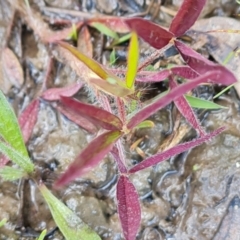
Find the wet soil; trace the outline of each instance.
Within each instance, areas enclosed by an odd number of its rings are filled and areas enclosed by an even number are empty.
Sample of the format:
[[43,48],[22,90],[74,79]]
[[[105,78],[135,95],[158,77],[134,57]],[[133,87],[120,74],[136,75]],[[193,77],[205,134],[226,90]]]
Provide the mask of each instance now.
[[[199,117],[208,132],[220,126],[226,126],[228,130],[211,141],[151,168],[146,169],[132,176],[131,179],[138,191],[141,202],[142,216],[141,228],[136,239],[151,240],[181,240],[238,239],[240,234],[239,222],[240,218],[240,194],[239,190],[240,180],[240,103],[233,89],[217,101],[228,108],[211,111],[198,111]],[[24,81],[18,83],[5,80],[2,68],[0,68],[0,86],[10,101],[17,115],[38,95],[45,80],[48,67],[53,65],[47,87],[60,87],[76,82],[79,78],[68,65],[51,58],[51,49],[39,40],[19,12],[14,13],[14,6],[5,0],[0,2],[0,48],[10,47],[18,58],[24,71]],[[53,193],[95,230],[105,240],[119,240],[123,238],[117,213],[115,195],[118,170],[114,161],[109,155],[99,165],[67,187]],[[50,188],[57,177],[77,155],[96,135],[89,133],[72,122],[57,111],[52,103],[41,100],[38,118],[28,145],[30,156],[41,172],[46,185]],[[14,239],[30,240],[35,239],[43,229],[47,228],[48,234],[47,239],[63,240],[64,238],[58,230],[43,199],[32,181],[6,182],[0,181],[0,220],[7,217],[8,223],[0,229],[0,239]],[[149,156],[163,149],[166,145],[178,143],[195,137],[195,132],[180,118],[178,128],[174,128],[178,115],[174,106],[170,105],[150,118],[156,125],[151,129],[137,131],[131,138],[126,140],[126,154],[129,166],[141,161],[144,156]],[[132,0],[118,1],[96,0],[72,1],[47,1],[30,2],[32,6],[41,9],[45,20],[54,19],[76,19],[66,10],[82,11],[94,16],[99,13],[119,16],[136,14],[146,10],[151,1]],[[224,17],[235,17],[240,11],[239,5],[230,1],[208,1],[201,17],[217,15]],[[154,11],[154,6],[146,16],[165,26],[169,26],[172,16],[167,10],[176,11],[181,1],[166,1],[161,11]],[[107,60],[103,56],[110,54],[104,47],[107,40],[92,30],[95,58],[103,62]],[[75,96],[86,103],[95,101],[91,91],[86,86]],[[200,86],[196,92],[201,96],[207,98],[212,97],[216,89]],[[205,42],[206,55],[212,55],[216,61],[223,58],[216,51],[211,52],[211,42]],[[163,86],[148,86],[145,98],[147,99],[158,93]],[[143,44],[142,59],[153,50]],[[138,149],[130,150],[131,144],[141,138]],[[124,45],[120,50],[124,53],[121,61],[125,61],[126,49]],[[57,9],[57,14],[51,12],[49,7]],[[204,49],[202,45],[198,49]]]

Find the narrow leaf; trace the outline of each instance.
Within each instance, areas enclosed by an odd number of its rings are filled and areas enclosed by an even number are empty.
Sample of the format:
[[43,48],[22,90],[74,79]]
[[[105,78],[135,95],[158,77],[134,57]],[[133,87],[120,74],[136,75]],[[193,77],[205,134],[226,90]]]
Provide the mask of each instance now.
[[104,24],[97,22],[93,22],[89,24],[91,25],[89,26],[91,26],[97,29],[98,31],[107,36],[112,37],[112,38],[117,40],[118,38],[119,40],[118,34],[116,32],[112,30]]
[[0,227],[4,226],[7,222],[7,219],[5,218],[1,220],[0,223]]
[[111,153],[115,160],[118,166],[118,168],[121,174],[122,173],[127,173],[127,169],[123,162],[123,159],[121,159],[118,148],[115,146],[114,146],[111,151]]
[[[200,135],[200,136],[204,136],[206,134],[205,132],[202,128],[198,119],[193,110],[188,103],[184,96],[183,95],[173,101],[179,111],[190,124]],[[172,90],[178,86],[177,84],[171,76],[170,75],[169,81],[169,85]]]
[[127,34],[123,36],[118,39],[114,40],[112,44],[109,46],[112,47],[116,45],[118,45],[130,39],[131,37],[131,33]]
[[138,194],[133,184],[132,184],[127,176],[122,175],[119,179],[117,185],[117,193],[116,193],[118,205],[118,210],[119,216],[121,223],[125,240],[135,240],[136,238],[137,233],[139,229],[141,220],[141,211]]
[[24,81],[23,71],[21,66],[17,58],[10,48],[6,48],[2,50],[2,62],[3,72],[4,72],[7,79],[15,86],[19,88],[23,83]]
[[172,74],[188,79],[193,79],[199,76],[199,74],[189,67],[187,66],[177,66],[175,67],[171,67],[173,68],[163,70],[156,73],[153,73],[150,75],[139,78],[137,78],[137,81],[142,82],[158,82],[162,81],[166,79]]
[[33,101],[32,101],[20,115],[18,119],[19,124],[23,135],[24,141],[26,144],[30,138],[34,127],[37,121],[38,112],[39,108],[39,104],[40,104],[38,99],[37,99]]
[[106,154],[110,152],[115,142],[121,137],[122,133],[119,131],[110,131],[105,133],[104,133],[96,138],[90,143],[88,145],[76,158],[73,163],[69,166],[67,170],[58,180],[55,185],[57,187],[67,184],[76,178],[81,176],[92,169],[103,159]]
[[150,21],[146,20],[142,18],[130,18],[125,20],[126,24],[134,31],[138,34],[138,36],[155,48],[160,49],[167,45],[169,42],[174,36],[172,33],[158,25]]
[[64,115],[70,120],[87,131],[91,133],[96,133],[98,129],[90,122],[86,118],[81,116],[74,111],[71,110],[67,107],[60,105],[59,105],[56,107],[58,111],[59,111]]
[[37,240],[44,240],[45,237],[47,233],[47,232],[46,228],[45,230],[43,230]]
[[126,86],[130,89],[134,88],[135,77],[136,77],[138,65],[139,55],[139,47],[137,34],[134,31],[131,36],[130,44],[129,47],[127,64],[128,64],[127,68],[126,79]]
[[25,157],[28,158],[28,154],[22,135],[19,125],[13,110],[7,100],[3,94],[1,90],[0,91],[0,136],[2,136],[4,140]]
[[1,152],[7,157],[12,160],[12,161],[18,165],[23,169],[25,170],[25,172],[29,173],[33,172],[34,168],[34,166],[29,157],[27,157],[23,155],[18,151],[9,146],[4,143],[0,141],[0,152]]
[[188,95],[185,95],[186,100],[187,100],[191,107],[202,109],[214,109],[225,108],[227,107],[214,103],[214,102],[199,98]]
[[229,85],[234,83],[238,81],[237,80],[233,73],[230,71],[225,67],[218,64],[216,64],[203,57],[203,56],[196,52],[186,45],[179,41],[175,41],[175,45],[184,60],[187,64],[189,66],[201,75],[204,74],[209,71],[220,71],[220,73],[217,79],[215,76],[214,81],[214,82],[218,84]]
[[111,66],[115,64],[117,60],[116,56],[116,52],[115,49],[113,49],[110,55],[109,64]]
[[138,124],[135,128],[136,129],[148,128],[152,128],[156,125],[153,124],[155,123],[149,120],[146,120]]
[[101,240],[101,238],[89,227],[76,215],[65,205],[48,190],[45,185],[41,184],[39,188],[44,198],[48,205],[54,220],[57,225],[64,236],[66,240],[82,240],[80,239],[89,240]]
[[182,95],[186,93],[198,85],[202,83],[207,82],[214,81],[215,79],[219,79],[220,71],[213,71],[205,74],[197,78],[186,83],[182,84],[177,87],[173,89],[167,94],[156,99],[156,101],[146,106],[132,117],[127,125],[127,129],[131,129],[160,109],[164,107]]
[[170,32],[174,33],[176,37],[180,37],[181,36],[195,23],[201,12],[206,2],[206,0],[184,0],[181,6],[173,20],[170,26]]
[[6,181],[12,181],[17,180],[22,178],[27,174],[21,169],[17,169],[12,167],[6,166],[0,169],[0,176]]
[[51,88],[45,91],[41,96],[44,99],[49,101],[53,101],[60,100],[61,96],[70,97],[74,95],[82,88],[83,84],[84,83],[75,83],[71,85],[66,87],[58,88]]
[[155,154],[155,155],[148,158],[144,160],[140,163],[136,165],[128,171],[130,172],[128,173],[133,173],[137,172],[141,170],[157,164],[161,162],[170,158],[171,157],[181,153],[197,146],[205,142],[209,141],[209,140],[223,132],[226,128],[224,127],[222,127],[204,136],[188,142],[180,144],[172,148],[160,153]]
[[116,80],[115,76],[114,78],[108,78],[107,81],[101,80],[103,79],[94,78],[90,78],[89,81],[90,83],[94,84],[102,90],[102,91],[117,97],[125,97],[134,93],[134,90],[126,87],[124,82]]
[[72,25],[72,29],[70,33],[69,34],[68,38],[72,39],[73,41],[77,41],[78,37],[77,34],[78,36],[77,31],[76,25],[74,22]]
[[112,75],[106,71],[102,68],[100,64],[91,58],[83,54],[74,47],[69,44],[65,42],[59,41],[58,44],[62,47],[66,49],[70,52],[81,61],[90,69],[96,74],[100,77],[105,80]]
[[92,105],[80,102],[76,100],[66,97],[61,97],[60,101],[63,105],[64,106],[82,116],[87,118],[87,119],[93,123],[98,125],[108,130],[122,130],[123,124],[121,120],[118,117],[103,109],[101,109]]

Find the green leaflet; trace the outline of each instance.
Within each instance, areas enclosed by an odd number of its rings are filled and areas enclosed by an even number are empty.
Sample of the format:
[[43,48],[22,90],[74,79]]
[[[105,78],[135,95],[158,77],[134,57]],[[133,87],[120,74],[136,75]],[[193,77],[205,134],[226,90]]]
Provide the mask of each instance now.
[[12,167],[6,166],[0,169],[0,176],[6,181],[13,181],[21,178],[25,176],[27,174],[21,169],[17,169]]
[[7,220],[6,218],[5,218],[1,220],[0,223],[0,227],[4,226],[6,224]]
[[208,109],[213,109],[226,108],[226,107],[219,105],[211,101],[206,100],[194,97],[193,96],[185,95],[186,98],[191,107],[197,108]]
[[154,127],[155,125],[153,124],[155,123],[149,120],[146,120],[137,125],[134,129],[150,128]]
[[45,235],[46,237],[47,232],[46,228],[45,230],[43,230],[37,240],[44,240]]
[[1,152],[7,157],[10,159],[19,166],[26,172],[29,173],[33,172],[34,168],[34,166],[29,157],[27,157],[23,156],[20,152],[16,150],[4,143],[0,141],[0,152]]
[[117,33],[113,31],[105,25],[101,23],[95,22],[91,23],[90,25],[95,28],[100,32],[105,35],[113,38],[117,40],[118,38],[119,40],[119,37]]
[[128,66],[127,65],[126,82],[126,87],[130,89],[134,89],[135,78],[137,73],[138,64],[139,56],[139,50],[138,37],[136,33],[134,31],[131,36],[130,44],[128,54],[128,58],[127,62]]
[[42,194],[50,209],[52,215],[57,225],[66,239],[67,240],[101,240],[101,238],[89,227],[77,216],[66,206],[60,201],[47,189],[45,185],[40,185],[39,188]]
[[0,89],[0,135],[12,148],[16,150],[24,156],[24,157],[29,158],[28,154],[22,135],[18,122],[13,110],[4,95]]

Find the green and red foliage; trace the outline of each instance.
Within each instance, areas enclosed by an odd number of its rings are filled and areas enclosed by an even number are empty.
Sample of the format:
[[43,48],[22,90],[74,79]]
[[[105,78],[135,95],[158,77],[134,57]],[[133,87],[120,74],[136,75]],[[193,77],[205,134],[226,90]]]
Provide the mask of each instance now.
[[[168,30],[150,21],[140,18],[98,18],[87,21],[90,26],[96,27],[96,23],[104,24],[108,27],[112,28],[116,27],[121,32],[127,32],[128,28],[132,30],[127,61],[127,69],[124,80],[115,75],[88,55],[81,52],[71,45],[59,39],[55,42],[58,47],[68,53],[68,60],[81,62],[89,71],[83,70],[85,82],[98,91],[99,103],[103,98],[105,102],[101,107],[80,102],[72,97],[82,86],[82,82],[68,87],[46,90],[39,97],[48,101],[57,101],[57,109],[73,121],[90,132],[96,132],[98,128],[105,130],[91,142],[84,149],[69,166],[65,173],[55,183],[56,187],[68,184],[76,178],[83,175],[98,164],[110,152],[117,163],[120,174],[117,185],[117,192],[116,196],[119,215],[125,239],[130,240],[135,240],[141,221],[141,211],[137,191],[129,179],[130,175],[161,162],[210,140],[226,129],[222,127],[210,133],[206,133],[200,124],[195,114],[184,95],[201,84],[206,83],[229,85],[237,81],[234,75],[228,69],[205,58],[177,39],[183,35],[196,21],[204,5],[207,0],[185,0],[171,24]],[[121,138],[132,133],[137,126],[159,110],[171,103],[175,104],[177,108],[199,135],[196,139],[183,143],[147,158],[138,164],[129,169],[127,168]],[[138,36],[156,49],[160,49],[170,44],[174,45],[188,66],[178,66],[155,73],[150,73],[144,76],[138,73],[138,65],[139,53]],[[154,101],[128,116],[125,110],[125,102],[134,99],[136,92],[135,87],[138,82],[150,83],[163,81],[168,78],[169,88],[168,93],[156,97]],[[39,99],[35,99],[27,108],[19,120],[25,142],[27,142],[36,121]],[[115,101],[119,114],[113,115],[108,98],[103,94],[107,94]],[[184,78],[183,83],[177,84],[176,77]],[[31,118],[27,119],[28,114],[32,114]]]

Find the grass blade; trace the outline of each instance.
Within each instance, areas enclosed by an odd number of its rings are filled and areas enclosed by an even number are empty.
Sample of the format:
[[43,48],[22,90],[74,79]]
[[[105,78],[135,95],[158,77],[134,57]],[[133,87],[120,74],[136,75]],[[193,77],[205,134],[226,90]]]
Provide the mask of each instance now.
[[13,181],[24,177],[27,174],[21,169],[17,169],[12,167],[6,166],[4,166],[4,167],[0,169],[0,176],[6,181]]
[[47,189],[45,185],[41,184],[39,188],[42,194],[50,209],[52,215],[55,222],[66,239],[67,240],[101,240],[101,238],[77,216],[66,206]]
[[29,173],[33,172],[34,168],[34,166],[29,157],[23,156],[20,152],[16,150],[4,143],[0,141],[0,152],[1,152],[7,157],[10,159],[24,170],[25,170],[25,172]]
[[137,34],[134,31],[131,36],[130,44],[128,54],[128,58],[127,62],[128,66],[127,67],[126,80],[126,84],[127,88],[132,89],[134,89],[134,85],[135,79],[137,72],[139,56],[139,47]]
[[187,100],[191,107],[202,109],[212,109],[227,108],[225,107],[215,103],[214,102],[199,98],[188,95],[185,95],[186,100]]
[[28,158],[28,154],[19,125],[16,117],[12,108],[5,97],[1,90],[0,91],[0,134],[5,141],[13,148],[20,153],[26,158]]

